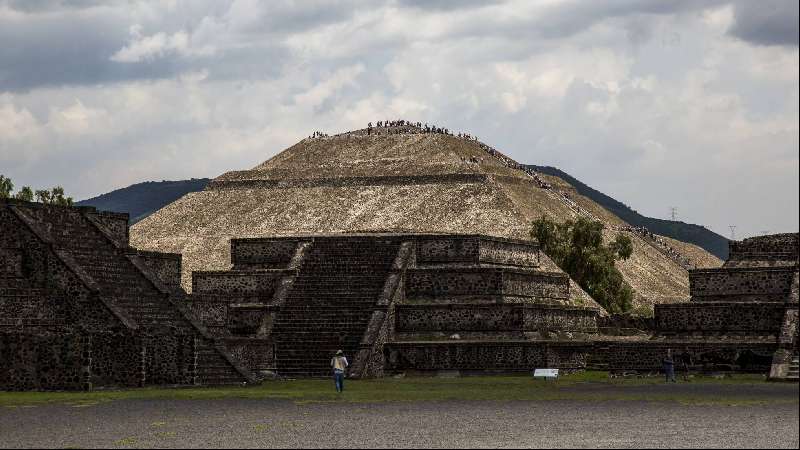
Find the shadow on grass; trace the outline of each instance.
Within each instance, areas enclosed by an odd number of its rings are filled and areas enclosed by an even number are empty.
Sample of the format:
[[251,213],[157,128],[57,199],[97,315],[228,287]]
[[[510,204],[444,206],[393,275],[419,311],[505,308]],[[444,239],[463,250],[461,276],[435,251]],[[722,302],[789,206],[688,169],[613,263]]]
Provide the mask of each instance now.
[[[75,407],[90,407],[103,402],[126,400],[180,400],[247,399],[290,401],[300,404],[327,402],[377,403],[386,402],[447,401],[540,401],[563,400],[590,401],[630,400],[647,401],[677,401],[685,404],[748,405],[752,404],[798,402],[797,394],[789,396],[763,396],[745,386],[768,385],[762,376],[739,375],[720,379],[698,377],[691,381],[692,386],[734,384],[741,385],[744,389],[722,392],[710,388],[708,394],[694,388],[690,394],[680,389],[654,389],[649,391],[634,387],[664,384],[660,378],[626,379],[610,379],[607,373],[589,371],[565,376],[557,381],[535,380],[528,376],[482,376],[451,378],[415,377],[346,381],[345,392],[339,395],[335,392],[332,380],[311,379],[307,380],[268,381],[258,386],[240,387],[152,388],[113,390],[99,390],[91,392],[0,392],[0,406],[9,408],[33,406],[50,403],[70,404]],[[790,387],[775,387],[792,392]]]

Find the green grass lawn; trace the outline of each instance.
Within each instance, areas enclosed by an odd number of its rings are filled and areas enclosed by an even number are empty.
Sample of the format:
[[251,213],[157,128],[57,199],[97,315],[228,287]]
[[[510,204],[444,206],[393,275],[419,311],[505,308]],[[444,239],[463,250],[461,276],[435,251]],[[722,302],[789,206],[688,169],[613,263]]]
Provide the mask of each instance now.
[[[713,393],[688,395],[677,388],[674,393],[663,389],[652,392],[635,387],[663,384],[662,378],[626,379],[610,379],[606,372],[584,372],[561,377],[558,381],[533,380],[530,376],[484,376],[449,378],[420,377],[390,378],[366,380],[347,380],[344,394],[335,393],[331,380],[268,381],[259,386],[245,387],[161,388],[111,390],[98,390],[91,392],[0,392],[0,406],[13,408],[48,403],[66,403],[78,406],[89,406],[102,402],[132,399],[171,399],[186,400],[231,398],[288,400],[300,403],[343,401],[348,402],[383,402],[461,400],[497,400],[501,401],[522,400],[578,400],[587,401],[622,400],[676,401],[691,404],[742,404],[765,403],[765,399],[745,394],[723,395]],[[690,383],[711,385],[728,384],[754,385],[766,383],[763,376],[738,375],[721,379],[696,377]],[[799,401],[795,395],[786,398],[790,403]]]

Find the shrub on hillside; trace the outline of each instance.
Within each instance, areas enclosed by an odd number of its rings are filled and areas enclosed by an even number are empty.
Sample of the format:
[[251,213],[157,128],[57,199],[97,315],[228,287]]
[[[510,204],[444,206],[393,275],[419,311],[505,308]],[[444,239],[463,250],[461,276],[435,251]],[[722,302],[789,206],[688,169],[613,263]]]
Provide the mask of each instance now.
[[610,313],[623,313],[631,310],[633,293],[614,264],[616,260],[626,260],[632,255],[633,247],[630,238],[621,234],[616,236],[615,240],[607,245],[603,243],[603,224],[583,218],[557,223],[545,216],[532,223],[531,236],[538,240],[542,250],[562,269]]

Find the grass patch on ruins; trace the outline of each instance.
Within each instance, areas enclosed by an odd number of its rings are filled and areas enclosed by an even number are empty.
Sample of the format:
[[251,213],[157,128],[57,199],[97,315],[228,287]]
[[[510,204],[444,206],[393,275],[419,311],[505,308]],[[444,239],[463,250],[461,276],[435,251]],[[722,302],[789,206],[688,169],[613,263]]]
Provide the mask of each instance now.
[[[646,401],[675,401],[687,404],[744,405],[781,402],[798,403],[797,394],[776,398],[742,393],[730,394],[711,389],[709,393],[695,390],[690,396],[682,389],[655,389],[648,391],[646,386],[663,384],[661,377],[645,378],[609,378],[606,372],[585,372],[563,376],[559,381],[534,380],[529,376],[483,376],[450,378],[422,377],[388,378],[369,380],[347,380],[344,394],[335,393],[332,380],[308,380],[268,381],[259,386],[245,387],[171,388],[150,388],[119,390],[101,390],[90,392],[0,392],[0,408],[32,407],[48,403],[68,404],[75,407],[91,407],[104,402],[124,400],[196,400],[231,399],[286,400],[301,404],[325,402],[343,402],[366,403],[461,400],[482,401],[513,401],[518,400],[539,401],[562,400],[591,401],[631,400]],[[766,383],[763,376],[737,375],[720,379],[708,377],[695,377],[690,384],[719,385],[723,384],[762,385]]]

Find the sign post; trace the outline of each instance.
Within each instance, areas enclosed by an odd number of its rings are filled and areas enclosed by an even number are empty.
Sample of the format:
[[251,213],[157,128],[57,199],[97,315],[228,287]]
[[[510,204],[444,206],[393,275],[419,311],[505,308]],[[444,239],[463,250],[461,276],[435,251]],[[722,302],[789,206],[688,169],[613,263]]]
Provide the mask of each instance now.
[[543,378],[547,380],[557,380],[559,375],[559,369],[535,369],[533,375],[534,378]]

